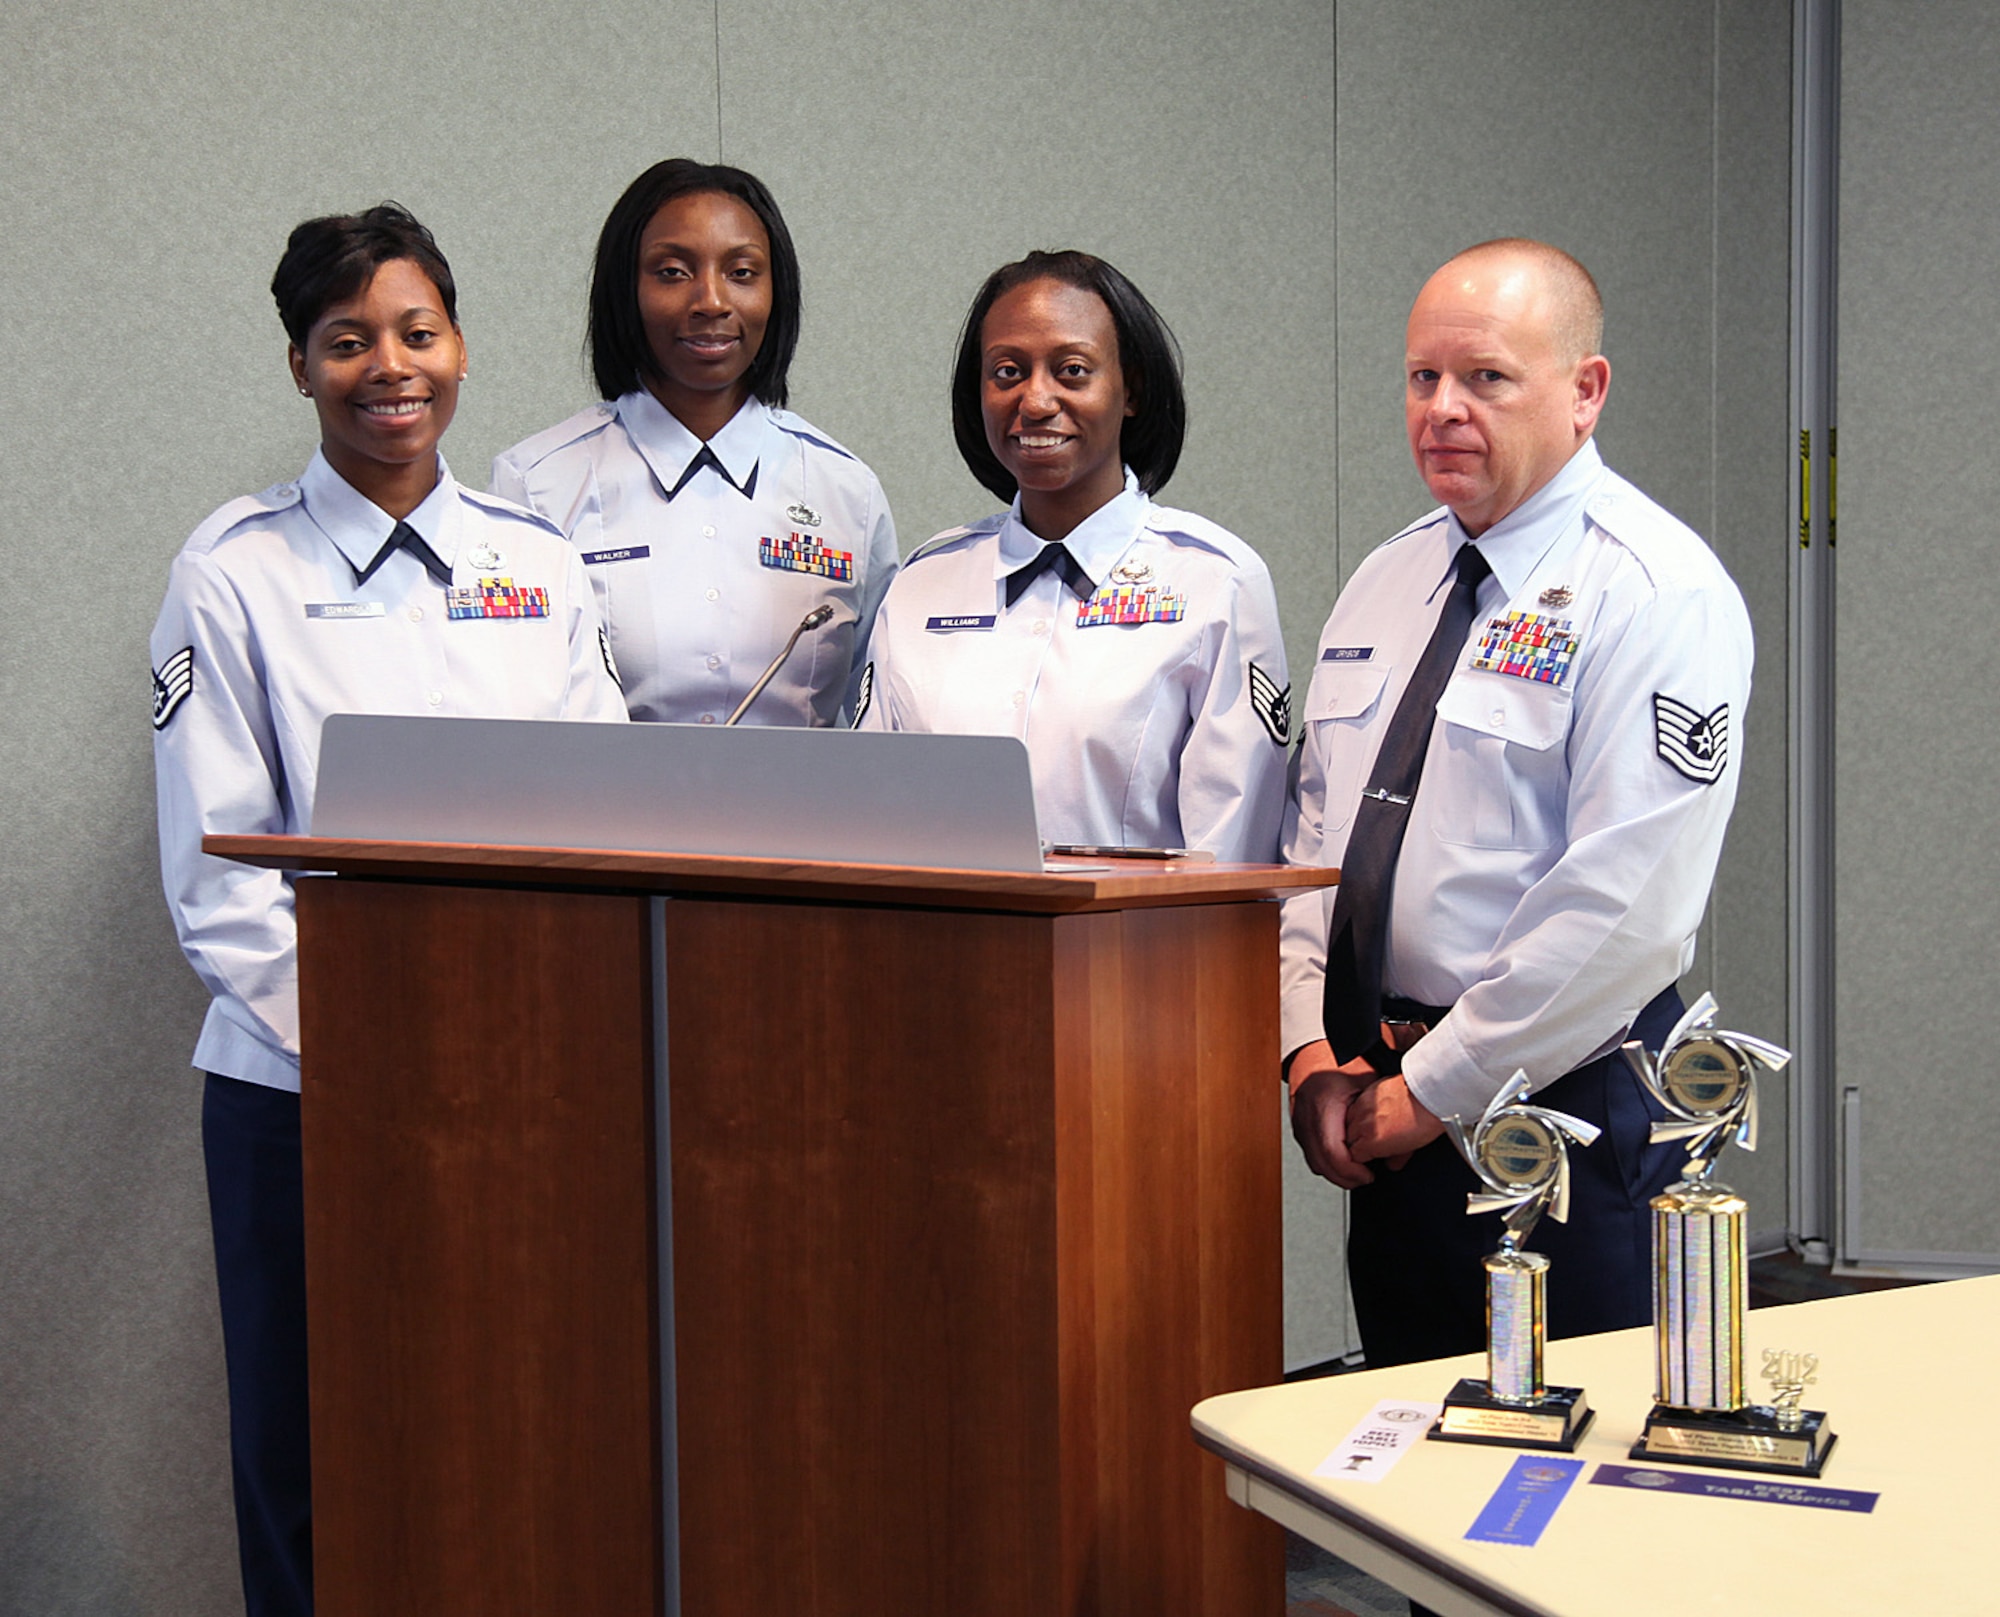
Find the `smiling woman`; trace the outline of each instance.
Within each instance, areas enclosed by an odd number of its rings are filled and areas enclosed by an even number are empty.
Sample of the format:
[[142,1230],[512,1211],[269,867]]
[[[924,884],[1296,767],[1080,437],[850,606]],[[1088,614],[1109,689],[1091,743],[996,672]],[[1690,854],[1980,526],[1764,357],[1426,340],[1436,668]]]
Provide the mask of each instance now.
[[288,334],[291,378],[317,411],[321,446],[301,477],[223,506],[198,528],[175,560],[152,642],[152,707],[163,882],[183,950],[213,998],[193,1058],[205,1074],[203,1136],[223,1324],[241,1561],[248,1611],[258,1617],[312,1611],[296,972],[291,878],[204,855],[205,833],[302,833],[310,827],[322,721],[330,712],[624,720],[582,565],[553,528],[530,514],[458,486],[438,452],[466,366],[451,270],[426,229],[388,203],[357,215],[308,220],[293,232],[271,287]]
[[1152,503],[1178,462],[1187,420],[1177,348],[1165,323],[1125,275],[1087,253],[1037,253],[993,273],[974,300],[962,333],[952,390],[954,433],[967,468],[1011,509],[937,537],[913,554],[878,615],[858,725],[867,728],[1018,736],[1028,745],[1042,837],[1058,844],[1202,848],[1227,861],[1274,860],[1290,729],[1288,680],[1273,586],[1262,560],[1240,539],[1202,518]]
[[880,485],[864,463],[783,405],[802,314],[798,263],[784,218],[764,184],[740,169],[672,158],[641,174],[613,207],[599,238],[590,302],[589,344],[601,401],[496,458],[490,487],[556,522],[578,549],[596,592],[633,718],[717,724],[737,707],[802,620],[826,607],[825,626],[806,637],[744,714],[747,724],[832,726],[851,704],[873,614],[898,562],[893,525]]

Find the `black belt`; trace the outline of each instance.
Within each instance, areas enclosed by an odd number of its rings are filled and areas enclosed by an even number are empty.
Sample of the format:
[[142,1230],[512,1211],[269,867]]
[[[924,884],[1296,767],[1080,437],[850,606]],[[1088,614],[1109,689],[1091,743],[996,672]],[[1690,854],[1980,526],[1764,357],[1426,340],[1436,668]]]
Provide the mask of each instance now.
[[1429,1006],[1397,996],[1384,994],[1381,1004],[1381,1018],[1384,1023],[1405,1031],[1397,1046],[1379,1038],[1361,1057],[1383,1077],[1400,1074],[1405,1050],[1434,1028],[1448,1014],[1450,1007]]

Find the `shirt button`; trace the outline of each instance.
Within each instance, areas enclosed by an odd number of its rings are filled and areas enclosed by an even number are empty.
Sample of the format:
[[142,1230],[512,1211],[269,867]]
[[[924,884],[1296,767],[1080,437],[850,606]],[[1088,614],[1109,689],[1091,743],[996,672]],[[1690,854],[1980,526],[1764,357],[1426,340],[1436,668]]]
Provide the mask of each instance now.
[[1016,691],[1012,697],[1012,705],[1018,709],[1025,705],[1025,691]]
[[436,691],[427,692],[426,701],[432,707],[440,706],[443,701],[443,693]]
[[1491,711],[1490,722],[1497,728],[1504,727],[1505,719],[1504,710],[1495,710]]
[[1049,631],[1049,626],[1047,620],[1035,620],[1032,631],[1035,636],[1046,636]]
[[713,602],[719,599],[719,591],[713,588],[709,588],[705,593],[705,597],[708,601]]
[[706,660],[707,667],[712,670],[719,668],[721,663],[720,657],[716,655],[710,655]]
[[413,622],[420,622],[424,615],[422,607],[411,607],[408,612],[409,620]]
[[715,527],[711,525],[705,525],[702,530],[704,537],[714,538],[716,532]]
[[700,716],[698,723],[705,725],[711,725],[715,723],[715,718],[713,714],[704,714]]

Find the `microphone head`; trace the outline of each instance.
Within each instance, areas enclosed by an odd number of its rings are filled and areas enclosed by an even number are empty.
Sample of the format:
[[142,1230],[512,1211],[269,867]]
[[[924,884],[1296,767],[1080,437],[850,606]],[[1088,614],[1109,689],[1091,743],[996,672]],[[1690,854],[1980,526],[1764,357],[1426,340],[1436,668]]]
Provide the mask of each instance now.
[[823,603],[806,615],[799,626],[802,631],[818,628],[830,620],[834,612],[832,605]]

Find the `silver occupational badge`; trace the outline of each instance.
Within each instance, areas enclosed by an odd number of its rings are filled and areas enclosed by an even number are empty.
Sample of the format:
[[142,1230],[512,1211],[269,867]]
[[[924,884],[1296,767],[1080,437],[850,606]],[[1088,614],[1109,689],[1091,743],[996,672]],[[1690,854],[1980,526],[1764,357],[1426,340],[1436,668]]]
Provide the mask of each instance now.
[[490,572],[502,568],[505,564],[505,557],[490,545],[482,542],[474,546],[468,553],[467,559],[470,566],[477,571]]
[[1111,574],[1112,581],[1120,583],[1139,584],[1149,581],[1154,575],[1150,566],[1142,561],[1127,561],[1119,564]]
[[1568,585],[1552,586],[1542,591],[1539,597],[1539,605],[1545,608],[1560,609],[1568,607],[1573,601],[1573,590]]
[[797,502],[787,508],[786,515],[792,521],[802,526],[812,527],[820,525],[821,517],[817,511],[802,502]]

